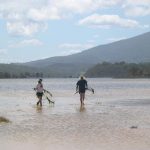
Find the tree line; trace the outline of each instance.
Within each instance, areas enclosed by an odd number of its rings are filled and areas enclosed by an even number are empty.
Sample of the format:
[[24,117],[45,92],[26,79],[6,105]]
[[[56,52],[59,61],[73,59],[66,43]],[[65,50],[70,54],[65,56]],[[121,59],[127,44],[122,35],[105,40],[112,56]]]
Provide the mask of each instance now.
[[85,74],[88,77],[103,77],[120,78],[149,78],[150,76],[150,64],[149,62],[145,63],[137,63],[139,64],[133,63],[128,63],[124,62],[114,63],[105,62],[98,64],[88,70]]
[[[149,78],[150,76],[150,64],[149,62],[145,63],[141,63],[135,64],[137,63],[130,63],[122,62],[114,63],[104,62],[96,65],[89,69],[85,72],[85,76],[88,77],[94,78],[97,77],[101,77],[120,78]],[[55,77],[76,77],[81,74],[76,71],[76,73],[78,75],[74,76],[75,73],[71,71],[73,73],[71,74],[64,69],[60,70],[56,69],[55,72],[49,69],[41,69],[33,68],[22,66],[7,64],[8,65],[0,65],[0,78],[31,78],[48,77],[46,78]],[[64,70],[66,74],[65,75],[63,74]]]
[[16,73],[2,72],[0,72],[0,78],[36,78],[43,77],[43,73],[37,73],[39,72],[35,73],[26,72],[18,73],[14,74]]

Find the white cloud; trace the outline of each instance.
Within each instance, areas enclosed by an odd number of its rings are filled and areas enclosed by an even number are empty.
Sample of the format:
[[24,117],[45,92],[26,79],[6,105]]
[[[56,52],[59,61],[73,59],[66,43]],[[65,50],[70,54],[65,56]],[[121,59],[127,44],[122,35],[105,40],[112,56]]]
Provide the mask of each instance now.
[[127,5],[149,5],[150,4],[150,0],[126,0],[125,3]]
[[145,16],[150,15],[150,0],[128,0],[124,3],[123,7],[125,10],[125,14],[128,16],[138,17],[139,16]]
[[110,38],[106,41],[111,42],[119,41],[125,39],[126,39],[126,37],[121,37],[117,38]]
[[91,15],[79,21],[79,25],[86,25],[92,27],[102,27],[102,28],[104,27],[109,28],[113,26],[118,26],[128,28],[138,27],[139,25],[139,23],[138,22],[134,20],[126,19],[122,18],[117,15],[104,15],[95,14]]
[[150,28],[150,25],[143,25],[142,28]]
[[89,42],[85,44],[75,43],[65,43],[60,45],[59,48],[62,49],[63,49],[63,50],[62,54],[65,55],[67,55],[80,52],[83,50],[84,50],[94,47],[94,43],[93,42]]
[[69,43],[65,43],[61,45],[60,44],[59,48],[68,49],[81,50],[88,49],[86,48],[91,48],[93,45],[91,43],[83,44],[79,44],[75,43],[77,44]]
[[83,13],[87,12],[86,13],[91,11],[95,11],[97,9],[107,7],[113,6],[118,4],[121,0],[106,0],[108,1],[102,0],[60,0],[62,1],[58,0],[54,0],[54,1],[53,5],[60,10],[63,10],[60,12],[70,11],[70,13]]
[[12,48],[16,48],[30,46],[41,46],[44,44],[42,42],[37,39],[28,39],[30,40],[25,40],[18,42],[14,44],[12,44],[8,47]]
[[121,0],[106,0],[108,1],[102,0],[51,0],[12,0],[14,1],[8,0],[0,0],[0,17],[6,20],[7,24],[7,28],[9,33],[15,35],[21,35],[30,36],[40,31],[44,28],[45,30],[45,26],[42,25],[45,24],[45,21],[65,18],[71,15],[76,14],[81,14],[85,13],[85,14],[90,12],[95,11],[100,8],[108,7],[113,6],[118,4]]
[[61,56],[64,56],[73,54],[81,52],[81,50],[64,50],[61,52]]
[[46,21],[52,19],[50,20],[55,20],[60,19],[60,17],[58,13],[58,10],[55,8],[53,8],[49,9],[48,7],[44,7],[40,9],[36,9],[34,8],[29,10],[28,14],[28,18],[33,20],[36,21]]
[[87,13],[92,11],[96,11],[97,9],[105,7],[110,7],[118,4],[122,1],[120,0],[106,0],[108,1],[102,0],[59,0],[16,0],[12,0],[14,1],[8,0],[4,0],[6,1],[0,0],[2,1],[0,4],[0,11],[3,15],[4,18],[8,19],[8,16],[14,13],[18,15],[22,15],[25,17],[29,15],[33,20],[35,15],[35,19],[41,20],[46,19],[56,19],[60,18],[65,15],[68,15],[68,13]]
[[43,45],[43,43],[37,39],[31,39],[29,40],[25,40],[20,43],[23,45],[28,45],[39,46]]
[[143,16],[150,15],[150,7],[144,7],[139,6],[135,7],[130,7],[126,8],[126,15],[128,16],[132,16],[136,17],[139,16]]
[[[131,16],[137,16],[141,15],[142,16],[149,15],[150,13],[150,0],[124,0],[126,1],[118,0],[12,0],[0,0],[0,18],[5,19],[6,21],[8,33],[12,34],[13,35],[27,36],[31,36],[37,33],[46,29],[47,25],[47,21],[51,20],[55,20],[62,19],[78,14],[86,15],[90,13],[95,13],[101,9],[106,8],[123,5],[126,15]],[[104,15],[104,17],[101,16],[103,20],[102,19],[102,23],[97,23],[97,21],[92,21],[94,26],[99,27],[107,27],[107,28],[113,25],[118,25],[122,27],[130,27],[130,23],[133,27],[138,24],[136,21],[127,19],[120,18],[119,16],[111,15]]]
[[19,35],[24,36],[32,36],[35,32],[36,34],[39,30],[43,30],[42,31],[46,29],[47,27],[47,25],[45,24],[33,22],[28,22],[30,21],[26,22],[18,21],[13,22],[14,21],[10,22],[7,22],[7,27],[8,33],[13,34],[11,35],[16,35],[21,36]]

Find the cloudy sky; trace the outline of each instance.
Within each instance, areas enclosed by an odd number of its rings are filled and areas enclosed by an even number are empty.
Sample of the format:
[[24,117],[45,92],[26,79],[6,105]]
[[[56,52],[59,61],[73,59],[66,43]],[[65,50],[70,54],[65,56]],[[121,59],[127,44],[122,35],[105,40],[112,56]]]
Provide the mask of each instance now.
[[0,63],[20,62],[24,62],[46,58],[56,56],[73,54],[81,51],[95,46],[104,44],[131,37],[150,31],[150,0],[0,0]]

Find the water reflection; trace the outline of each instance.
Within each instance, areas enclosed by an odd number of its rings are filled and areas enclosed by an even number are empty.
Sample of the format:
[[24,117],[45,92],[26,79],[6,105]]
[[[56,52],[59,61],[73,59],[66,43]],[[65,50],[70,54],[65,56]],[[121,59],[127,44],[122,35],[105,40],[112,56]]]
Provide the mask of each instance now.
[[79,111],[81,112],[85,112],[86,110],[85,105],[80,105],[80,107]]
[[40,106],[36,106],[36,112],[38,113],[42,113],[42,107]]

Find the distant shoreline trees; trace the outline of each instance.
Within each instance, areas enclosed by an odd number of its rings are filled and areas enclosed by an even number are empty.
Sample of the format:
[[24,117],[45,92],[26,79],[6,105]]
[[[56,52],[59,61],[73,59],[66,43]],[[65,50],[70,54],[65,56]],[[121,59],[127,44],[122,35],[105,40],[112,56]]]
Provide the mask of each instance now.
[[88,77],[103,77],[120,78],[150,78],[150,63],[137,63],[139,64],[133,63],[128,63],[124,62],[114,63],[104,62],[100,64],[98,64],[88,70],[85,74]]
[[7,78],[36,78],[43,77],[43,73],[37,73],[39,72],[36,73],[24,72],[13,74],[15,73],[4,72],[0,72],[0,77],[1,79],[5,78],[9,79]]
[[[150,62],[144,63],[137,63],[139,64],[133,63],[120,62],[114,63],[104,62],[96,65],[87,70],[84,75],[87,77],[92,78],[108,77],[111,78],[150,78]],[[59,78],[63,77],[65,78],[78,77],[80,74],[79,70],[72,72],[72,70],[67,71],[63,69],[61,70],[55,69],[57,70],[49,70],[52,68],[45,69],[45,70],[41,68],[40,69],[36,68],[31,68],[29,67],[9,64],[5,65],[4,64],[0,64],[0,79],[9,78],[44,78],[42,77],[49,78]],[[69,69],[71,68],[66,68]],[[65,71],[65,76],[64,74]]]

